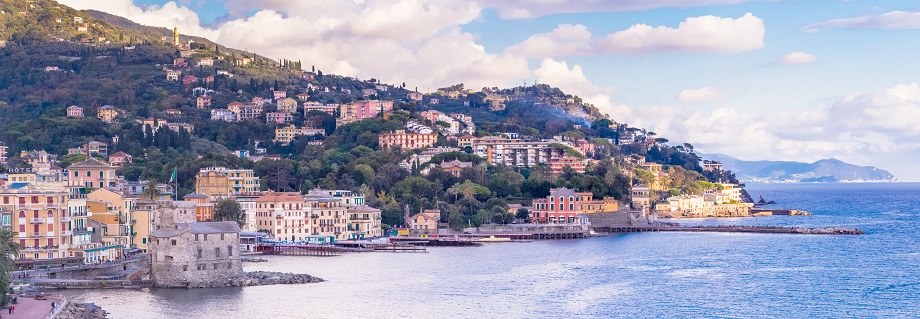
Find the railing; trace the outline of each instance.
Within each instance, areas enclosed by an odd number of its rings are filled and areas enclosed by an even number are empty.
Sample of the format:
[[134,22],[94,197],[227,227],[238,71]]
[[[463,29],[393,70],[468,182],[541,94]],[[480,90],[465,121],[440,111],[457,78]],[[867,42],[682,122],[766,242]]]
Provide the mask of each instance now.
[[71,230],[73,232],[85,232],[89,230],[85,227],[76,227]]
[[38,251],[53,250],[57,250],[58,248],[58,246],[41,246],[39,247],[24,247],[23,251],[29,252]]
[[69,216],[64,216],[66,217],[61,217],[61,222],[69,222],[73,219]]
[[62,237],[63,236],[67,236],[72,235],[72,231],[68,230],[65,230],[61,232]]
[[39,232],[32,232],[31,235],[31,237],[45,237]]

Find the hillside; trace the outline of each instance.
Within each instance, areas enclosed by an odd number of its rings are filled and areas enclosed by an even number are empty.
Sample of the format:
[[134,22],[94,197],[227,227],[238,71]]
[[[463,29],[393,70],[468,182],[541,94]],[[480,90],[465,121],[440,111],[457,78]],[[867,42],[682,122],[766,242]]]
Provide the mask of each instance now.
[[[0,32],[5,41],[0,49],[0,135],[0,143],[8,147],[8,166],[23,167],[22,152],[42,149],[57,157],[61,168],[85,159],[68,151],[95,140],[108,144],[108,153],[123,152],[134,158],[116,172],[128,180],[168,181],[176,170],[179,197],[194,192],[195,174],[205,167],[220,166],[253,169],[265,190],[306,192],[317,187],[358,191],[366,197],[369,205],[382,209],[386,225],[403,225],[403,209],[442,209],[445,221],[456,227],[489,222],[508,222],[507,204],[528,204],[535,198],[547,196],[551,188],[565,187],[601,198],[627,199],[632,183],[654,184],[663,193],[700,193],[706,181],[734,181],[731,172],[703,172],[691,144],[669,146],[668,140],[645,130],[613,121],[579,98],[547,85],[507,88],[466,89],[461,83],[422,94],[402,83],[397,85],[330,74],[305,61],[267,59],[198,39],[183,36],[178,47],[163,37],[164,29],[143,26],[115,16],[74,10],[48,0],[3,0],[5,27]],[[546,161],[524,167],[489,165],[465,167],[456,175],[434,167],[425,175],[415,165],[407,169],[406,160],[422,151],[379,146],[379,134],[422,124],[437,128],[446,122],[423,117],[423,110],[438,110],[472,117],[462,125],[481,137],[514,133],[552,145],[554,150],[595,160],[579,171],[569,167],[553,173]],[[345,121],[338,106],[364,100],[393,101],[393,111]],[[656,183],[652,172],[631,169],[637,156],[663,165],[669,178]],[[291,142],[276,140],[277,130],[291,126],[321,130],[326,134],[298,135]],[[263,107],[231,121],[213,117],[212,112],[229,112],[230,104]],[[468,147],[436,158],[459,158],[482,162]],[[433,146],[459,147],[456,133],[439,135]],[[473,197],[457,197],[459,190],[482,186],[489,191]],[[332,110],[305,112],[306,102]],[[297,98],[289,109],[282,110],[278,100]],[[582,152],[559,143],[580,144]],[[284,116],[279,120],[269,118],[269,112]],[[211,105],[197,103],[206,95]]]
[[835,159],[825,159],[810,163],[783,161],[746,161],[722,154],[700,155],[705,159],[718,161],[722,163],[724,169],[733,171],[740,180],[756,182],[891,182],[897,180],[892,174],[885,170],[870,166],[857,166]]

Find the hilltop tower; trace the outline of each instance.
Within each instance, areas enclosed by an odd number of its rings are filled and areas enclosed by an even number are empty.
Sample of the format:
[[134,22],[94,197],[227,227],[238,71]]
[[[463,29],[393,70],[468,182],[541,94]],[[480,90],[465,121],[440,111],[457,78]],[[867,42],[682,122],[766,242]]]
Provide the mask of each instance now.
[[174,45],[177,47],[181,46],[180,45],[179,34],[177,26],[175,26],[173,31]]

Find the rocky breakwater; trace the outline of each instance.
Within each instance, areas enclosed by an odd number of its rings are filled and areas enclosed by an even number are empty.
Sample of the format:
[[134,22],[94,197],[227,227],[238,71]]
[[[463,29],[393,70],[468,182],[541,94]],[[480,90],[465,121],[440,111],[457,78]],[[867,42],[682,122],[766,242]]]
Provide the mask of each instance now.
[[189,284],[186,288],[203,288],[234,287],[257,286],[266,285],[291,284],[296,284],[317,283],[325,281],[318,277],[305,274],[298,274],[275,272],[255,271],[253,272],[246,272],[244,276],[217,281],[213,281],[197,284]]
[[92,303],[70,303],[53,318],[57,319],[101,319],[106,318],[109,313]]

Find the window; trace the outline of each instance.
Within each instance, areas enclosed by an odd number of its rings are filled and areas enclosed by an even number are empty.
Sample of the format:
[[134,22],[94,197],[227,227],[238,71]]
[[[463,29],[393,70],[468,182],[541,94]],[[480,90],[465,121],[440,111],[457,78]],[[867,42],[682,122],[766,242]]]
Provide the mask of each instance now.
[[91,172],[89,171],[87,171],[86,174],[87,177],[92,177]]
[[225,234],[221,233],[221,240],[224,240],[225,238]]
[[104,178],[103,171],[99,171],[99,178],[102,179]]
[[147,238],[142,238],[142,244],[147,244]]
[[31,203],[39,203],[38,196],[32,196],[31,199]]
[[19,213],[19,218],[26,218],[26,216],[25,211],[21,210]]
[[198,241],[199,239],[199,234],[195,234],[195,239],[193,240]]
[[199,248],[197,251],[197,258],[200,258],[198,259],[202,258],[202,249]]
[[[219,247],[215,247],[214,249],[215,253],[216,258],[217,257],[221,257],[221,255]],[[216,270],[216,267],[215,268]]]
[[182,268],[183,271],[187,271],[187,267],[188,267],[187,265],[183,265]]
[[19,203],[20,205],[24,205],[25,203],[25,197],[19,197]]
[[175,246],[176,244],[176,240],[171,240],[171,245]]
[[47,217],[51,218],[55,217],[54,216],[53,210],[48,210],[47,213]]
[[78,171],[74,171],[73,174],[74,177],[79,177],[79,173]]
[[209,235],[205,234],[203,236],[203,240],[206,241],[207,241],[207,236]]
[[232,246],[228,246],[227,249],[227,255],[230,257],[234,256],[233,255]]

